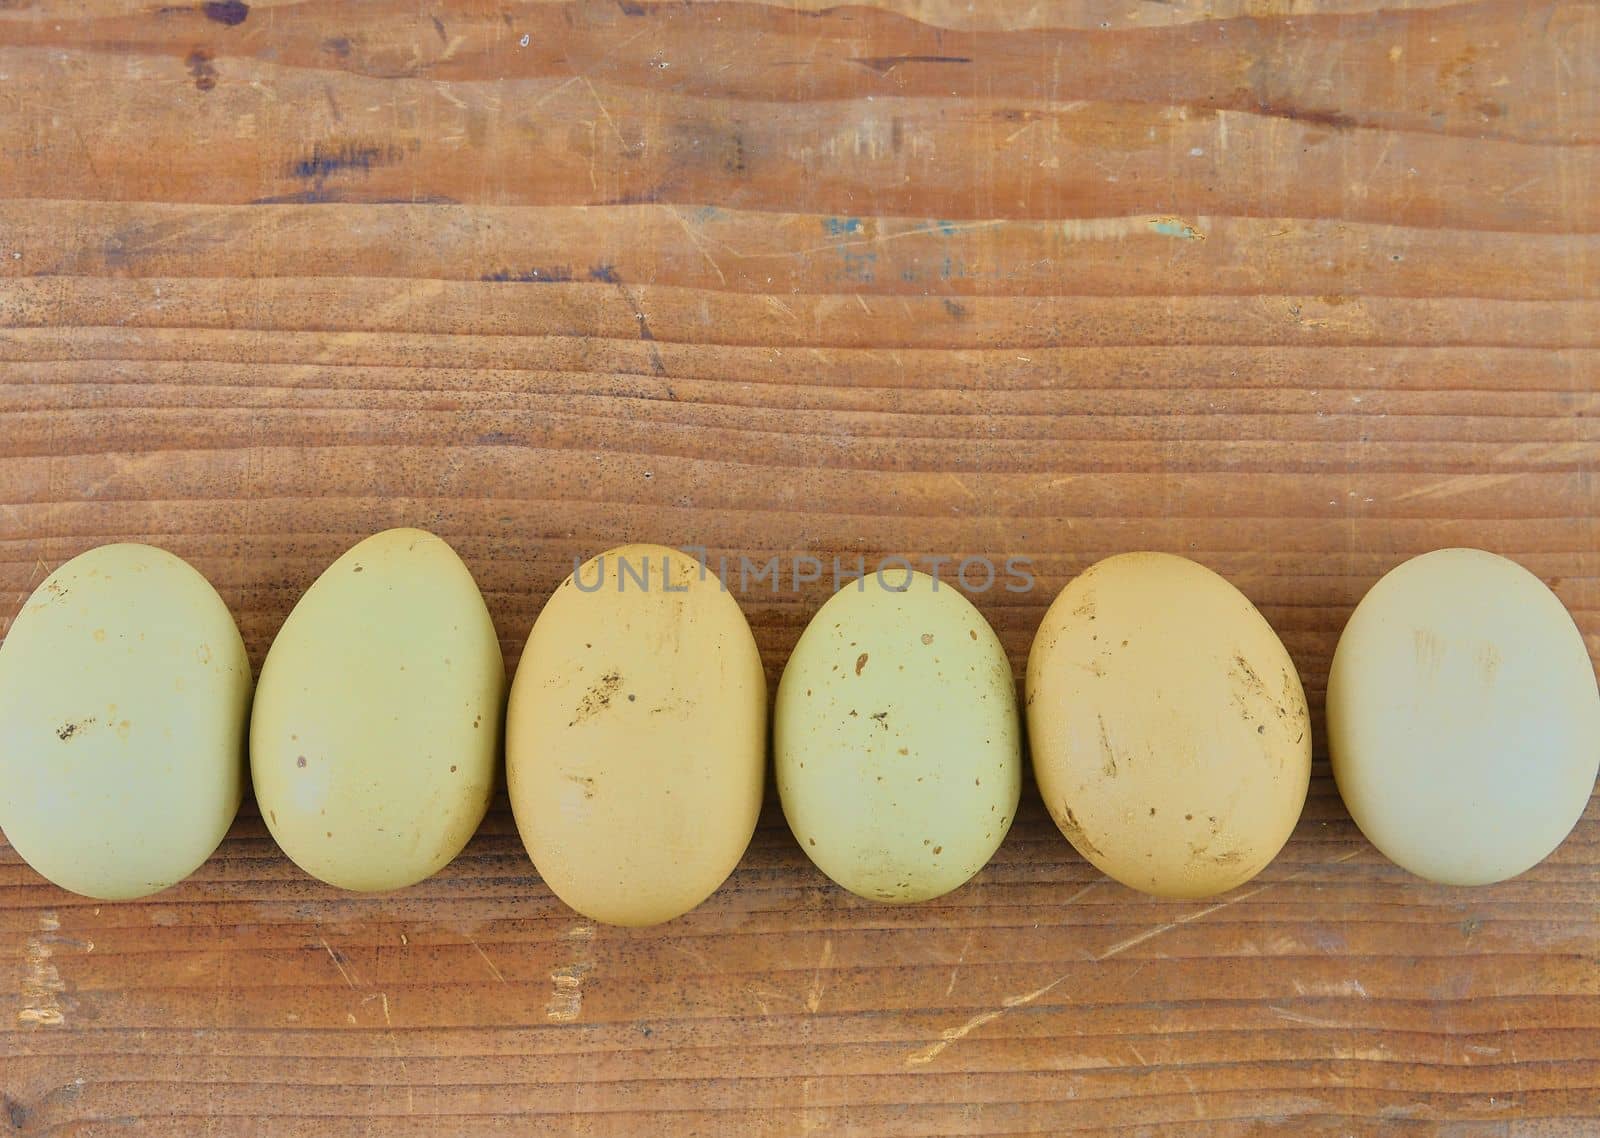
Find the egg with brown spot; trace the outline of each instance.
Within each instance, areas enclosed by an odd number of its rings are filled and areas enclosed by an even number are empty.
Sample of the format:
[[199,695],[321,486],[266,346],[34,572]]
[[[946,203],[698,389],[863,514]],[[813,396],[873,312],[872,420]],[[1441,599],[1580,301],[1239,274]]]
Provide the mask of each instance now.
[[1309,786],[1312,738],[1304,691],[1290,656],[1266,620],[1242,593],[1214,572],[1186,558],[1162,553],[1130,553],[1102,560],[1069,583],[1048,609],[1031,649],[1025,682],[1028,729],[1037,784],[1057,825],[1078,851],[1100,869],[1129,887],[1164,896],[1205,897],[1237,887],[1263,869],[1281,849],[1298,821]]
[[278,632],[264,663],[251,722],[251,767],[256,795],[277,844],[305,871],[330,884],[356,891],[391,891],[423,880],[450,863],[472,836],[484,815],[495,783],[505,672],[497,636],[485,603],[467,567],[444,539],[420,530],[401,527],[368,537],[333,562],[307,590]]
[[238,811],[244,784],[245,734],[252,678],[242,638],[223,600],[201,574],[176,555],[148,545],[121,543],[88,550],[51,572],[18,612],[0,649],[0,827],[15,850],[42,875],[65,889],[99,899],[132,899],[162,890],[189,875],[215,850]]
[[828,877],[860,897],[891,902],[924,901],[958,888],[986,865],[1011,827],[1021,790],[1021,730],[1010,663],[991,627],[953,584],[890,567],[844,587],[827,601],[807,626],[785,668],[777,696],[774,730],[776,776],[786,818],[806,853]]
[[630,926],[655,924],[682,915],[709,897],[733,871],[753,835],[764,791],[767,691],[759,649],[738,604],[701,562],[662,545],[636,544],[608,551],[583,564],[557,588],[535,621],[515,676],[508,711],[507,770],[510,802],[526,849],[547,885],[570,906],[591,919]]

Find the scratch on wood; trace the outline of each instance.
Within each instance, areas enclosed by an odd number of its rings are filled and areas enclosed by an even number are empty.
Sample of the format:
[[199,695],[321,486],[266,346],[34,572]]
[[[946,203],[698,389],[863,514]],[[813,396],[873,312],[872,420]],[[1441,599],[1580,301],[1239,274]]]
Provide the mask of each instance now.
[[988,229],[1008,224],[1005,219],[991,219],[961,224],[941,222],[880,234],[856,240],[838,242],[796,250],[785,255],[791,259],[807,258],[819,254],[879,244],[906,238],[936,234],[949,237],[962,232]]
[[406,1083],[407,1114],[415,1113],[414,1092],[404,1054],[400,1050],[391,1015],[387,992],[377,992],[364,997],[361,1002],[364,1005],[375,999],[380,1001],[381,1010],[386,1028],[386,1033],[391,1050],[398,1063],[402,1077]]
[[[1255,888],[1176,920],[1155,927],[1116,943],[1094,958],[1097,961],[1104,961],[1175,929],[1190,924],[1254,897],[1275,886],[1293,881],[1310,872],[1310,868],[1296,872],[1278,881],[1265,883]],[[1335,859],[1331,864],[1341,864],[1357,856],[1360,851],[1356,850]]]
[[559,1022],[569,1022],[578,1018],[581,1011],[582,997],[581,985],[584,977],[592,968],[592,964],[583,960],[560,966],[549,974],[553,984],[552,995],[546,1006],[547,1019]]
[[580,74],[571,77],[545,92],[530,105],[530,109],[537,109],[546,101],[585,77]]
[[768,294],[764,299],[765,302],[779,311],[791,320],[797,323],[801,322],[794,310],[782,302],[776,296]]
[[1083,897],[1103,883],[1099,880],[1095,880],[1087,884],[1064,900],[1061,905],[1070,905]]
[[60,929],[59,919],[54,912],[45,912],[39,917],[39,932],[28,938],[25,951],[26,964],[21,989],[23,1005],[16,1015],[17,1024],[40,1027],[64,1027],[64,1013],[60,998],[66,987],[54,963],[50,935]]
[[1269,1006],[1268,1011],[1278,1018],[1291,1022],[1322,1028],[1337,1028],[1347,1026],[1335,1021],[1320,1019],[1293,1012],[1278,1006]]
[[319,938],[320,943],[349,987],[354,990],[357,986],[340,953],[335,950],[325,938]]
[[1269,883],[1174,921],[1153,928],[1114,944],[1094,959],[1100,961],[1112,958],[1130,949],[1182,926],[1195,922],[1238,903],[1255,897],[1276,883]]
[[107,240],[102,250],[102,256],[109,267],[120,268],[133,259],[157,249],[179,243],[188,248],[209,247],[226,242],[226,229],[232,223],[225,213],[187,225],[177,224],[146,227],[138,225],[121,228]]
[[1498,474],[1465,474],[1451,476],[1416,488],[1396,496],[1393,500],[1398,503],[1424,498],[1439,498],[1487,490],[1523,479],[1525,475],[1520,472]]
[[1501,1033],[1504,1038],[1506,1050],[1510,1061],[1509,1065],[1514,1079],[1514,1089],[1519,1103],[1522,1097],[1524,1089],[1521,1064],[1517,1052],[1515,1038],[1516,1030],[1505,1017],[1501,1020]]
[[713,970],[713,966],[710,960],[704,953],[677,943],[672,943],[665,946],[670,950],[685,956],[692,960],[699,966],[709,971]]
[[690,241],[700,253],[716,274],[722,286],[727,286],[727,280],[719,265],[690,223],[680,212],[675,209],[669,212],[683,229]]
[[580,74],[578,78],[584,83],[609,128],[616,138],[624,153],[631,153],[634,149],[626,140],[608,110],[594,85],[587,75]]
[[506,983],[505,978],[478,942],[469,935],[468,941],[482,959],[492,976],[500,983]]
[[831,938],[826,938],[819,962],[814,972],[813,979],[806,1000],[806,1006],[808,1013],[814,1014],[818,1011],[827,981],[827,972],[833,956],[833,947]]
[[975,936],[974,932],[969,932],[964,942],[955,964],[952,969],[944,994],[947,999],[953,991],[958,975]]
[[1063,975],[1033,992],[1006,998],[999,1008],[979,1014],[960,1026],[946,1030],[937,1042],[920,1051],[912,1053],[905,1060],[905,1066],[920,1066],[930,1063],[952,1044],[959,1041],[975,1030],[999,1018],[1015,1008],[1026,1006],[1040,999],[1066,980],[1067,976]]
[[1205,1115],[1200,1092],[1194,1082],[1192,1075],[1186,1070],[1180,1070],[1180,1074],[1189,1093],[1196,1120],[1204,1119]]
[[797,997],[760,984],[750,984],[746,986],[762,1015],[771,1015],[771,1007],[768,1001],[773,1000],[783,1001],[799,1006],[800,1002]]
[[569,929],[565,936],[575,943],[569,960],[551,971],[552,993],[546,1007],[546,1018],[555,1022],[570,1022],[577,1019],[581,1012],[583,979],[594,968],[589,953],[589,945],[594,933],[594,925],[578,924]]

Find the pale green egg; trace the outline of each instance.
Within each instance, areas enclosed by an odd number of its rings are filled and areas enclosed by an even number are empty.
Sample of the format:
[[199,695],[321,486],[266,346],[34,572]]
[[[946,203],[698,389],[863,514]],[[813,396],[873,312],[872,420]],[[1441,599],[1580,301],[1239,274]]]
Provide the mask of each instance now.
[[187,877],[216,849],[238,811],[244,780],[244,745],[251,686],[250,667],[238,628],[222,599],[201,574],[173,553],[141,544],[113,544],[86,551],[52,572],[21,608],[0,649],[0,829],[22,857],[47,879],[71,891],[101,899],[133,898],[159,891]]
[[394,529],[369,537],[345,553],[316,580],[285,621],[264,662],[249,733],[252,777],[260,810],[279,846],[305,871],[330,884],[357,891],[389,891],[422,881],[449,863],[471,838],[487,809],[496,778],[505,681],[503,660],[489,612],[468,569],[445,540],[417,529]]
[[774,732],[777,783],[786,817],[803,850],[830,879],[862,897],[891,902],[920,901],[940,896],[964,884],[988,863],[1012,825],[1021,792],[1021,733],[1013,675],[1004,649],[984,618],[953,584],[891,567],[845,586],[822,606],[797,643],[778,688]]
[[1360,829],[1388,858],[1419,876],[1452,885],[1490,884],[1518,875],[1544,859],[1562,843],[1590,802],[1600,764],[1600,691],[1585,641],[1561,602],[1537,576],[1511,560],[1477,549],[1453,548],[1420,555],[1392,569],[1360,600],[1339,641],[1328,680],[1327,711],[1331,765],[1340,793]]

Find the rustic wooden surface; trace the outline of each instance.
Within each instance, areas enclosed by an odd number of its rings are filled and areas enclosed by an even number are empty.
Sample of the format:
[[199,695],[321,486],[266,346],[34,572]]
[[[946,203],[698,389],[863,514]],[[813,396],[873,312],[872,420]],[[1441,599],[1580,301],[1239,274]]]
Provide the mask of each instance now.
[[[256,664],[298,594],[338,552],[369,531],[406,522],[446,534],[478,574],[512,662],[541,602],[580,553],[643,538],[751,555],[981,553],[1032,557],[1038,590],[978,598],[1018,665],[1052,593],[1094,558],[1141,546],[1189,553],[1227,574],[1261,605],[1298,661],[1318,715],[1329,655],[1350,607],[1385,568],[1431,546],[1473,543],[1516,556],[1551,584],[1600,648],[1600,5],[1519,0],[884,0],[873,6],[740,2],[10,2],[0,3],[0,619],[51,566],[103,540],[150,539],[195,561],[237,613]],[[1259,880],[1214,903],[1158,903],[1108,883],[1075,855],[1031,797],[993,866],[949,899],[915,908],[874,907],[826,884],[771,809],[731,883],[696,913],[656,931],[593,928],[556,903],[530,870],[502,800],[463,857],[434,880],[389,898],[345,897],[311,882],[276,852],[252,806],[194,879],[150,901],[99,906],[49,888],[0,845],[0,1125],[25,1133],[767,1135],[1594,1135],[1600,1127],[1600,807],[1546,864],[1512,883],[1473,891],[1430,887],[1386,864],[1349,823],[1320,759],[1302,826]],[[743,598],[773,677],[825,586]]]

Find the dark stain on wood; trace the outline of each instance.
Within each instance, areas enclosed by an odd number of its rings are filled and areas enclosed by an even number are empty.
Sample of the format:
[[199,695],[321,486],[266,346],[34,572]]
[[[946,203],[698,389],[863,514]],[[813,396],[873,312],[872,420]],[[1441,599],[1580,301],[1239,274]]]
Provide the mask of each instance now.
[[299,179],[322,180],[332,175],[353,172],[369,173],[375,168],[400,161],[401,151],[396,147],[382,147],[374,145],[345,143],[327,147],[318,142],[313,144],[310,155],[294,162],[289,169],[291,175]]
[[571,269],[564,266],[544,269],[536,268],[521,270],[498,270],[483,275],[479,278],[484,282],[497,283],[564,283],[573,281],[575,278]]
[[206,19],[230,27],[242,24],[248,17],[250,13],[249,5],[239,0],[216,0],[203,4],[201,9]]
[[216,87],[219,76],[213,62],[213,53],[206,47],[195,47],[185,61],[197,91],[208,92]]
[[880,74],[887,74],[898,67],[911,64],[956,65],[970,64],[974,61],[970,57],[939,55],[900,55],[898,56],[884,56],[852,58],[852,62]]

